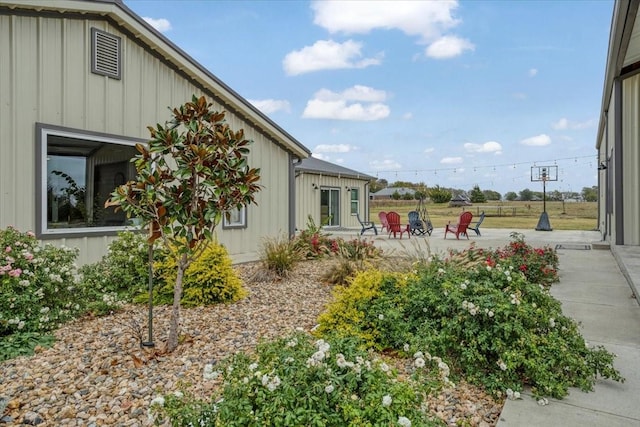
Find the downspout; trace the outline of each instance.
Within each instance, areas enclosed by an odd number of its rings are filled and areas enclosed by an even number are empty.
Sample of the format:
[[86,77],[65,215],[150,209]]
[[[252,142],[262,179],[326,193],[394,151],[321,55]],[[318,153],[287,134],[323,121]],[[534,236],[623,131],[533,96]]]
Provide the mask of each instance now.
[[614,170],[613,178],[614,182],[613,184],[615,225],[615,245],[624,245],[624,226],[623,183],[623,151],[622,128],[623,124],[622,119],[622,110],[623,106],[622,97],[623,94],[621,77],[614,80],[615,103],[614,116],[614,158],[613,162]]
[[289,205],[288,207],[289,215],[288,234],[290,237],[295,235],[296,229],[296,193],[295,174],[295,170],[296,166],[301,164],[303,158],[295,157],[290,153],[289,180]]
[[366,217],[365,221],[371,221],[370,218],[370,208],[369,210],[370,203],[369,188],[370,182],[368,181],[367,180],[364,186],[364,194]]

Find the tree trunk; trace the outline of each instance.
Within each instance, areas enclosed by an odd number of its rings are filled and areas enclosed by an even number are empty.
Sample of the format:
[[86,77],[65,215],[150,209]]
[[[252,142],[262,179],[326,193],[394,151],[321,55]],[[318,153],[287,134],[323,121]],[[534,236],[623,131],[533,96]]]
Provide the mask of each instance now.
[[170,327],[167,345],[167,351],[171,352],[177,348],[179,333],[180,311],[180,304],[182,293],[182,284],[184,273],[187,267],[187,255],[184,253],[178,263],[178,268],[174,290],[174,298],[171,315],[170,323]]

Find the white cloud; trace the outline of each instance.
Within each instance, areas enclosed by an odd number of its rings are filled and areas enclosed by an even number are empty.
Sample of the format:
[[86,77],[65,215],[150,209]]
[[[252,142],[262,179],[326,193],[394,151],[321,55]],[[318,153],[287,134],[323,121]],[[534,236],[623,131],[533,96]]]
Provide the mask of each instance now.
[[451,165],[464,163],[463,162],[463,158],[461,157],[445,157],[440,160],[441,165],[442,164],[447,164]]
[[290,112],[290,105],[288,101],[284,100],[264,99],[266,100],[250,100],[248,101],[261,111],[266,114],[272,113],[277,111],[281,111]]
[[340,93],[331,91],[327,89],[322,89],[314,94],[314,98],[308,101],[302,116],[304,118],[333,119],[342,120],[371,121],[383,119],[389,116],[390,110],[386,104],[382,103],[387,97],[386,92],[365,86],[357,85]]
[[426,56],[437,59],[446,59],[458,56],[467,50],[474,50],[475,46],[466,39],[464,39],[454,36],[444,36],[429,45],[425,51]]
[[320,144],[315,147],[313,151],[315,153],[345,153],[350,152],[356,150],[356,147],[348,144]]
[[358,34],[366,34],[374,30],[399,30],[409,36],[417,37],[419,44],[430,45],[425,52],[428,56],[441,59],[454,57],[474,48],[473,44],[467,40],[446,33],[460,24],[461,20],[452,16],[459,5],[457,0],[439,1],[406,1],[402,0],[392,1],[328,1],[320,0],[312,2],[312,8],[315,13],[314,23],[333,33]]
[[335,42],[331,40],[319,40],[311,46],[306,46],[300,50],[291,52],[286,55],[283,61],[283,67],[287,75],[297,75],[320,70],[333,69],[356,68],[364,68],[373,65],[379,65],[382,61],[383,56],[382,52],[375,57],[367,58],[362,58],[361,48],[363,44],[351,40],[341,43]]
[[379,171],[385,170],[389,171],[390,170],[398,170],[402,168],[401,164],[394,160],[388,159],[383,160],[375,160],[370,162],[369,165],[373,170],[381,170]]
[[431,147],[424,149],[424,153],[427,154],[431,153],[435,151],[435,148]]
[[576,122],[570,121],[566,118],[562,118],[557,121],[551,124],[552,129],[557,130],[580,130],[594,127],[596,124],[595,120],[589,120],[582,122]]
[[548,135],[544,134],[540,134],[540,135],[535,136],[524,139],[520,141],[521,144],[529,146],[545,146],[551,144],[551,139]]
[[157,18],[159,19],[148,17],[143,17],[143,21],[144,20],[154,28],[158,31],[162,33],[166,32],[172,29],[172,27],[170,21],[164,18]]
[[465,143],[464,147],[467,152],[476,153],[489,153],[502,154],[502,148],[501,144],[495,141],[489,141],[482,144],[469,143]]
[[435,39],[441,35],[443,31],[453,28],[459,24],[460,20],[453,17],[452,13],[459,6],[457,1],[344,1],[321,1],[313,1],[311,6],[315,13],[314,23],[326,29],[332,33],[354,33],[365,34],[376,29],[390,30],[397,29],[411,36],[419,36],[423,42]]
[[316,152],[312,153],[312,157],[322,160],[329,161],[330,159],[330,157],[328,156],[326,156],[320,153],[314,153]]
[[564,118],[562,118],[557,121],[558,122],[552,123],[551,127],[555,130],[565,130],[569,128],[569,124],[568,119]]
[[528,72],[529,77],[535,77],[538,73],[538,69],[534,68],[531,68]]

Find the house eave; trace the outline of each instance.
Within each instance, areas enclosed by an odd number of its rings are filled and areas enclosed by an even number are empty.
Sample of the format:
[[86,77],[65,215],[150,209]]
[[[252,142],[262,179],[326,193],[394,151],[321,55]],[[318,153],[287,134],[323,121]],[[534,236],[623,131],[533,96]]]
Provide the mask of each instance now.
[[600,116],[597,134],[596,135],[596,149],[600,149],[601,144],[606,122],[606,116],[611,98],[615,80],[620,77],[629,44],[634,27],[640,4],[640,0],[619,0],[615,2],[611,25],[603,91]]

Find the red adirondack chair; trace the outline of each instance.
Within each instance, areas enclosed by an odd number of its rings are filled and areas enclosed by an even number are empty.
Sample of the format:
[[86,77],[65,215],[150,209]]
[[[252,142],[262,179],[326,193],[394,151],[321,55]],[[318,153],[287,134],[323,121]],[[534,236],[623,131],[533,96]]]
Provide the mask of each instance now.
[[387,219],[387,213],[383,211],[382,211],[378,214],[381,224],[381,232],[385,230],[389,231],[389,225]]
[[403,232],[407,234],[410,239],[410,233],[408,224],[403,225],[400,221],[400,215],[394,211],[386,213],[386,217],[388,225],[389,238],[393,232],[393,237],[396,238],[396,234],[400,232],[400,239],[402,239]]
[[450,232],[454,233],[457,239],[459,240],[459,235],[464,235],[469,239],[467,232],[467,228],[468,228],[472,220],[473,216],[471,212],[467,211],[468,212],[464,212],[459,216],[458,223],[454,225],[450,222],[446,225],[445,232],[445,238],[446,240],[447,233]]

